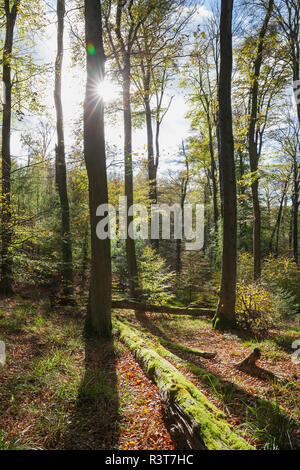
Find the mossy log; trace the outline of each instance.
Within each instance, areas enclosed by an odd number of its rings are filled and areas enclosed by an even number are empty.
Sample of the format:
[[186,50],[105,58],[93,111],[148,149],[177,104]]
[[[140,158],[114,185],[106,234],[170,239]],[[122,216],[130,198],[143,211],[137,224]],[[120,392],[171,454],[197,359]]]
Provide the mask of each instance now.
[[120,338],[132,352],[143,369],[159,388],[165,419],[171,434],[179,449],[210,450],[254,450],[254,448],[232,430],[226,420],[225,414],[217,408],[187,379],[173,365],[163,358],[152,348],[151,341],[147,341],[144,337],[140,337],[135,330],[128,325],[118,320],[114,320],[114,326],[118,331]]
[[216,353],[215,352],[211,352],[203,351],[178,344],[163,338],[157,338],[159,342],[163,345],[168,346],[176,350],[181,351],[181,352],[190,354],[207,359],[212,359],[216,357]]
[[210,308],[176,308],[172,307],[147,304],[125,301],[112,301],[112,308],[130,310],[134,310],[142,312],[159,313],[163,313],[180,315],[201,316],[208,316],[213,317],[215,310]]

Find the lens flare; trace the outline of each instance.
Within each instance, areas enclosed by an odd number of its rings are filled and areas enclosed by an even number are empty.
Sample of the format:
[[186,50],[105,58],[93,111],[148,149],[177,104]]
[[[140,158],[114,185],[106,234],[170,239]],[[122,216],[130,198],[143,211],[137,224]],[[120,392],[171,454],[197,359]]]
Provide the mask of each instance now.
[[88,53],[91,55],[95,55],[95,48],[94,44],[90,43],[89,45],[88,43]]

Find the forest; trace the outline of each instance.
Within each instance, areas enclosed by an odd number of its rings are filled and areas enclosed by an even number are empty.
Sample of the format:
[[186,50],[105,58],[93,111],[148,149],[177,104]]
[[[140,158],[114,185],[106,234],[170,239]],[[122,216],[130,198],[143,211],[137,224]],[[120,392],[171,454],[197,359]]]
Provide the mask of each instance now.
[[265,451],[300,450],[300,268],[299,249],[300,157],[300,0],[0,0],[0,168],[0,450],[97,450],[122,452],[141,451]]

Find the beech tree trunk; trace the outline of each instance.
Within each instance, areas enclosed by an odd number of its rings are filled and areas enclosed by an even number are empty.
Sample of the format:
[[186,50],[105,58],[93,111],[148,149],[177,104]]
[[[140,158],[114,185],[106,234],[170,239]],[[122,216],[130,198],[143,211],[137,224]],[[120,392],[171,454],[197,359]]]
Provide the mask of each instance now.
[[55,167],[56,167],[56,182],[57,190],[59,195],[61,211],[61,230],[62,244],[61,248],[62,260],[62,266],[61,270],[63,290],[63,299],[66,303],[72,294],[73,290],[72,246],[71,239],[70,225],[69,204],[67,188],[67,174],[65,156],[64,129],[62,103],[61,99],[62,77],[63,47],[64,24],[65,6],[65,0],[57,0],[57,16],[58,20],[57,41],[57,54],[55,66],[55,87],[54,94],[56,113],[57,139]]
[[[144,83],[144,100],[146,121],[147,137],[148,169],[149,191],[149,199],[151,204],[157,204],[157,168],[155,160],[154,151],[154,142],[152,122],[152,115],[149,96],[150,96],[150,85],[151,71],[148,66],[145,76]],[[154,249],[157,250],[159,249],[159,240],[151,239],[151,244]],[[151,216],[149,221],[151,225]]]
[[152,116],[150,102],[150,87],[151,71],[148,67],[145,77],[144,84],[144,99],[146,120],[147,136],[148,165],[148,174],[150,189],[149,196],[151,203],[157,203],[157,186],[156,175],[157,171],[155,164],[154,147],[154,143],[152,123]]
[[[254,67],[253,84],[251,88],[251,109],[248,134],[250,167],[251,172],[255,174],[258,170],[258,164],[259,156],[256,139],[256,131],[258,115],[258,98],[259,86],[258,82],[260,75],[263,57],[262,56],[264,49],[264,42],[270,20],[274,6],[274,0],[269,0],[266,15],[261,29],[259,33],[259,39],[256,58],[254,62]],[[253,217],[253,254],[254,260],[253,273],[253,277],[255,281],[259,279],[261,275],[261,215],[259,197],[259,189],[258,175],[256,173],[255,179],[251,187],[252,191]]]
[[212,124],[208,123],[209,133],[209,143],[210,153],[211,163],[210,176],[212,181],[213,195],[213,202],[214,222],[214,226],[215,236],[217,236],[218,230],[218,226],[219,212],[217,199],[218,197],[218,189],[216,175],[216,166],[214,152],[213,143],[213,139],[211,125]]
[[[125,170],[125,195],[127,198],[127,208],[129,209],[133,202],[133,178],[132,155],[132,125],[131,108],[130,95],[131,79],[130,75],[131,71],[130,60],[130,55],[125,55],[124,59],[123,80],[123,102],[124,124],[124,148]],[[127,215],[127,226],[126,249],[127,262],[129,281],[130,295],[135,300],[138,296],[138,272],[135,245],[135,240],[134,240],[128,236],[128,227],[133,221],[133,217]]]
[[286,196],[287,186],[287,182],[284,187],[282,196],[280,201],[278,213],[275,226],[274,227],[271,236],[269,244],[269,252],[272,253],[273,249],[273,242],[275,236],[275,256],[278,256],[279,235],[280,231],[280,227],[282,219],[283,206],[285,197]]
[[20,0],[15,0],[11,8],[9,0],[5,0],[4,4],[6,23],[5,36],[5,40],[3,52],[3,82],[5,89],[5,102],[3,106],[2,131],[2,178],[1,211],[1,268],[0,291],[0,295],[8,296],[13,293],[12,284],[12,266],[13,262],[10,250],[12,234],[11,221],[12,216],[11,209],[11,152],[10,148],[11,138],[12,93],[11,66],[11,56],[13,48],[14,31]]
[[85,39],[87,54],[87,76],[86,93],[84,107],[84,152],[89,184],[89,199],[91,234],[91,272],[89,302],[86,324],[87,333],[103,337],[111,337],[111,260],[110,239],[100,240],[96,234],[96,210],[99,205],[108,203],[104,124],[104,103],[99,97],[97,88],[104,79],[104,67],[105,59],[103,46],[102,31],[101,4],[100,0],[85,0]]
[[294,183],[292,200],[293,204],[293,255],[295,263],[298,263],[299,259],[298,240],[298,224],[299,202],[299,182],[298,167],[297,162],[295,157],[293,164],[293,185]]
[[216,329],[232,328],[235,324],[236,278],[237,242],[237,208],[236,185],[235,167],[234,158],[234,146],[232,120],[231,87],[232,69],[232,18],[233,0],[222,0],[221,13],[220,34],[221,58],[219,92],[220,160],[221,186],[223,206],[223,243],[222,266],[222,278],[219,302],[213,324]]

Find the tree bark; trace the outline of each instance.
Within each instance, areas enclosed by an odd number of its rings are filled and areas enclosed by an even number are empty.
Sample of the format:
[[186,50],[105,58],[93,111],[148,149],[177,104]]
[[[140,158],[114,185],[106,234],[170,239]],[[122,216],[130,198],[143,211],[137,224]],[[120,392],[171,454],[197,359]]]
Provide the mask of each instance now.
[[279,238],[280,228],[282,217],[283,205],[286,194],[287,184],[286,182],[283,192],[280,202],[277,218],[276,223],[273,229],[270,240],[269,245],[269,252],[272,253],[273,249],[273,241],[275,236],[276,236],[275,240],[275,256],[278,256],[278,252]]
[[293,206],[293,257],[296,264],[299,260],[298,237],[298,225],[299,203],[299,182],[298,167],[296,158],[295,156],[293,163],[293,194],[292,198]]
[[216,175],[216,166],[214,153],[213,142],[212,132],[211,125],[212,124],[208,123],[209,135],[209,145],[210,151],[211,165],[210,174],[212,182],[213,192],[213,204],[214,222],[214,226],[215,236],[217,236],[218,230],[218,222],[219,216],[218,201],[217,203],[218,197],[218,189]]
[[[184,209],[187,192],[188,185],[189,181],[189,164],[187,156],[185,152],[184,141],[182,144],[182,148],[185,159],[186,170],[186,174],[182,176],[181,181],[180,193],[181,195],[180,201],[181,213],[182,225],[183,227],[184,221]],[[182,238],[181,240],[180,238],[176,240],[176,272],[178,275],[181,273],[182,267]]]
[[57,16],[58,20],[57,41],[57,54],[55,66],[55,87],[54,94],[56,113],[57,141],[55,166],[56,168],[56,185],[60,200],[61,216],[61,231],[62,243],[61,247],[62,263],[62,270],[61,268],[63,290],[62,294],[64,303],[69,301],[73,291],[72,247],[70,225],[69,204],[67,188],[67,174],[65,156],[64,129],[62,102],[61,98],[62,80],[63,46],[64,25],[65,5],[65,0],[57,0]]
[[5,102],[3,106],[2,133],[2,185],[1,234],[1,267],[0,294],[7,296],[13,294],[12,284],[13,280],[12,275],[12,268],[13,260],[10,251],[12,235],[11,221],[12,217],[11,206],[11,152],[10,148],[11,138],[12,93],[11,66],[11,56],[13,48],[14,34],[14,29],[17,17],[20,0],[15,0],[11,9],[9,0],[5,0],[5,13],[6,21],[5,40],[3,54],[3,82],[5,89]]
[[97,88],[104,79],[104,68],[105,60],[102,35],[101,0],[85,0],[85,39],[87,54],[87,75],[86,92],[84,106],[84,152],[89,184],[89,199],[91,234],[91,272],[89,302],[86,324],[87,333],[103,337],[111,337],[111,262],[110,239],[100,240],[96,234],[96,210],[99,205],[108,203],[104,123],[104,103],[99,97]]
[[[132,155],[132,128],[131,105],[130,97],[131,79],[130,75],[131,71],[130,58],[129,54],[125,54],[124,60],[123,79],[123,102],[124,124],[124,148],[125,170],[125,195],[127,199],[127,208],[131,207],[133,203],[133,178]],[[138,279],[138,272],[135,245],[135,240],[129,237],[128,232],[129,225],[133,222],[133,216],[127,215],[127,226],[126,249],[127,262],[129,281],[130,294],[133,299],[135,299],[139,296]]]
[[[150,89],[151,71],[148,65],[145,75],[144,82],[144,101],[146,121],[147,137],[148,169],[149,191],[149,196],[150,204],[157,204],[157,168],[155,164],[154,149],[154,142],[152,122],[152,115],[150,103]],[[157,250],[159,249],[159,240],[151,240],[151,244],[154,249]],[[150,225],[151,223],[151,216],[150,218]]]
[[223,243],[222,266],[222,276],[220,296],[218,307],[213,323],[215,328],[221,329],[230,328],[235,325],[236,278],[237,242],[237,208],[236,185],[235,167],[234,158],[234,147],[232,117],[231,90],[232,66],[232,18],[233,0],[222,0],[221,13],[220,34],[221,58],[219,92],[220,146],[220,154],[221,190],[223,194]]

